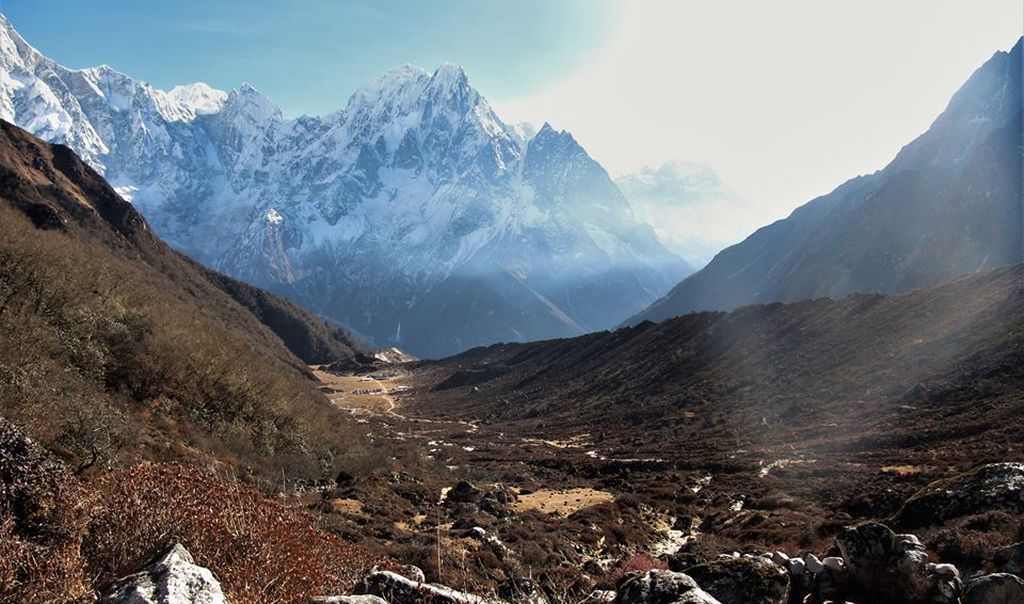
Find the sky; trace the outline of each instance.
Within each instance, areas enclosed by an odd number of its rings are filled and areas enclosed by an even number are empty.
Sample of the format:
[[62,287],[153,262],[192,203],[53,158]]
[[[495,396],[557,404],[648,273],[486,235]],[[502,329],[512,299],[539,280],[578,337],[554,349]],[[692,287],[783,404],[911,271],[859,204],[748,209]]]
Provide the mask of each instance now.
[[737,193],[778,217],[853,176],[882,168],[903,145],[925,130],[968,76],[997,50],[1008,50],[1024,30],[1024,4],[1019,0],[860,0],[852,3],[815,0],[746,1],[598,0],[376,0],[177,0],[173,2],[114,0],[0,0],[0,8],[24,37],[45,54],[72,68],[106,64],[163,89],[198,80],[228,90],[248,80],[292,115],[326,113],[343,107],[349,94],[390,67],[408,62],[430,69],[446,61],[464,66],[472,83],[507,121],[549,122],[568,131],[615,176],[672,160],[706,163]]

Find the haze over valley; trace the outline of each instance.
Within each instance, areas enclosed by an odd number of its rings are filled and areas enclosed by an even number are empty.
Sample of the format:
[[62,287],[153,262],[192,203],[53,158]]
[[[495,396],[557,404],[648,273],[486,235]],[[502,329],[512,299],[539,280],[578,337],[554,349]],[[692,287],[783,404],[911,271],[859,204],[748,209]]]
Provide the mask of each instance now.
[[[55,1],[29,9],[15,1],[0,19],[0,603],[591,604],[1024,604],[1024,338],[1024,38],[999,40],[1018,7],[934,3],[886,8],[885,22],[871,22],[879,7],[748,6],[771,40],[702,3],[345,3],[197,3],[146,8]],[[872,121],[843,103],[808,105],[805,65],[828,65],[835,72],[813,78],[825,98],[856,83],[865,95],[893,95],[892,114]],[[907,138],[892,157],[810,198],[779,202],[768,181],[799,193],[891,144],[895,132]],[[397,55],[430,63],[383,68],[339,98],[310,88],[308,70],[321,70],[324,89]],[[947,84],[961,77],[921,132],[894,125],[922,95]],[[175,82],[184,63],[218,78],[251,73],[274,86],[282,105],[250,83],[227,86]],[[799,113],[777,104],[785,97],[807,113],[790,137],[762,138],[778,125],[750,126],[771,106],[781,122]],[[749,64],[788,55],[765,75],[740,67],[718,38],[764,51]],[[856,123],[866,130],[842,152],[807,131],[822,123],[839,136]],[[856,52],[841,45],[858,27],[874,46]],[[898,68],[927,46],[934,54],[910,72]],[[299,116],[294,108],[330,101],[329,111]],[[814,152],[822,173],[793,169]],[[708,73],[744,80],[703,87]],[[106,54],[114,66],[77,67]],[[810,44],[828,32],[836,49]],[[771,80],[741,100],[733,92]],[[723,155],[721,141],[746,141]],[[676,53],[697,43],[707,54]]]

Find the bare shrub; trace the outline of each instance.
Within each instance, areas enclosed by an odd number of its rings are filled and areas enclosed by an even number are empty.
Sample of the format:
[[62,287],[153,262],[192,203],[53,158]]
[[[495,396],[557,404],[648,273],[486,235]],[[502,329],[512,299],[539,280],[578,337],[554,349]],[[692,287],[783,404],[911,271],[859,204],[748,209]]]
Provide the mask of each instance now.
[[82,549],[100,590],[119,577],[137,570],[174,542],[181,542],[193,555],[198,563],[208,567],[218,576],[231,602],[308,602],[313,595],[348,593],[365,570],[383,560],[324,531],[316,518],[266,498],[253,488],[235,484],[200,470],[178,464],[144,464],[104,475],[96,484],[102,503],[89,524],[89,537]]

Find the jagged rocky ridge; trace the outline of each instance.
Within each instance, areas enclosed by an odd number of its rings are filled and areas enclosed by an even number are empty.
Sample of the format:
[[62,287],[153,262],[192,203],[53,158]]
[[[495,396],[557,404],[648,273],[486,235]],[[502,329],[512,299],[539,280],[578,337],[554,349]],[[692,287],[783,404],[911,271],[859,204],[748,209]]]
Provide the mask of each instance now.
[[1021,41],[1008,52],[998,52],[970,77],[927,131],[902,149],[889,165],[875,173],[851,179],[827,195],[815,199],[794,211],[789,217],[759,229],[742,242],[720,252],[708,266],[683,281],[666,296],[630,321],[661,320],[699,310],[729,310],[748,304],[842,296],[852,293],[895,293],[942,282],[966,273],[1017,263],[1022,260],[1022,142]]
[[0,116],[45,139],[69,145],[139,208],[160,236],[198,261],[259,286],[269,288],[342,323],[379,345],[397,344],[419,356],[440,356],[485,343],[566,336],[611,327],[658,298],[690,271],[683,261],[660,244],[652,229],[635,218],[628,203],[602,167],[568,134],[546,125],[535,133],[503,123],[458,67],[445,64],[432,73],[410,66],[395,68],[351,96],[344,110],[323,116],[286,119],[269,99],[247,83],[228,94],[198,83],[165,92],[107,67],[68,69],[39,54],[0,17]]

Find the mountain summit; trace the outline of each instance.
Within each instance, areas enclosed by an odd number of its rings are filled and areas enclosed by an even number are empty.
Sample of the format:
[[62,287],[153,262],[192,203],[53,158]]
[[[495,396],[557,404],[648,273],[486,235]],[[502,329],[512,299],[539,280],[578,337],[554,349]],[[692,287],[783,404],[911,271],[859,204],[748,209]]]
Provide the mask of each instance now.
[[851,293],[894,293],[939,283],[964,274],[1021,262],[1024,251],[1022,215],[1022,133],[1021,44],[1019,40],[1010,52],[998,52],[970,77],[926,132],[904,147],[886,168],[869,175],[857,177],[794,211],[789,217],[758,230],[742,242],[720,252],[708,266],[685,280],[633,321],[660,320],[698,310],[729,310],[746,304],[844,296]]
[[611,327],[654,301],[689,272],[686,263],[662,246],[651,228],[639,221],[607,173],[570,134],[546,126],[532,136],[503,122],[460,67],[446,64],[431,72],[408,65],[394,68],[352,95],[343,110],[320,117],[284,118],[273,102],[248,83],[227,93],[197,82],[164,92],[107,67],[78,70],[64,68],[33,50],[4,19],[0,26],[0,116],[49,141],[67,144],[102,174],[145,215],[157,233],[179,249],[210,266],[279,293],[344,324],[377,345],[398,345],[420,356],[441,356],[480,344],[566,336]]

